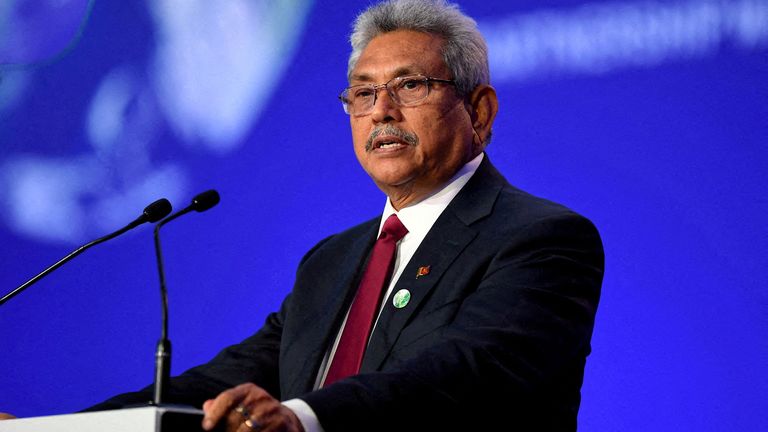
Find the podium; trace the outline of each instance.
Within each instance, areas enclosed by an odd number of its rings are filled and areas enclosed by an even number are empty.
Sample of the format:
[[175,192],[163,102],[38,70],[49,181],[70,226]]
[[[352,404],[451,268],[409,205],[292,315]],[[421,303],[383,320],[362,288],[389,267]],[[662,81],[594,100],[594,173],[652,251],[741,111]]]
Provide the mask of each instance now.
[[151,432],[203,432],[201,425],[203,414],[201,410],[183,407],[153,407],[152,406],[117,410],[37,417],[0,421],[0,432]]

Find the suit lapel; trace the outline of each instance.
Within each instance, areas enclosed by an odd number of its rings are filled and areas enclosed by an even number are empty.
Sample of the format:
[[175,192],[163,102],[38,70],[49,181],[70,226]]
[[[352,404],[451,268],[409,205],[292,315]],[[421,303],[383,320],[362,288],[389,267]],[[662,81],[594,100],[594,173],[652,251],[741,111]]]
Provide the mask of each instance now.
[[[397,341],[403,329],[411,320],[423,301],[436,286],[444,273],[477,234],[470,225],[491,213],[493,205],[505,180],[491,165],[486,156],[475,174],[437,220],[405,268],[384,306],[371,339],[362,364],[361,372],[371,372],[379,368]],[[392,303],[392,298],[399,290],[407,289],[412,297],[404,308],[395,308]],[[430,266],[429,275],[417,277],[419,267]]]
[[[298,362],[285,377],[290,376],[290,383],[282,394],[291,396],[301,394],[313,388],[319,366],[327,350],[332,344],[337,331],[355,295],[362,269],[367,260],[378,230],[379,218],[371,222],[365,234],[354,239],[339,260],[327,269],[335,274],[321,278],[327,282],[314,287],[317,306],[312,308],[313,316],[306,318],[307,322],[311,322],[291,345],[301,352],[297,358]],[[319,279],[312,282],[317,283]]]
[[[361,372],[365,372],[377,370],[396,342],[402,330],[423,301],[433,289],[445,271],[471,240],[477,234],[454,217],[445,218],[441,216],[422,243],[406,267],[383,308],[370,342],[363,361]],[[398,309],[392,303],[394,294],[404,289],[410,292],[410,300],[405,307]],[[425,265],[431,266],[428,276],[416,277],[418,268]],[[450,236],[440,235],[450,231]]]

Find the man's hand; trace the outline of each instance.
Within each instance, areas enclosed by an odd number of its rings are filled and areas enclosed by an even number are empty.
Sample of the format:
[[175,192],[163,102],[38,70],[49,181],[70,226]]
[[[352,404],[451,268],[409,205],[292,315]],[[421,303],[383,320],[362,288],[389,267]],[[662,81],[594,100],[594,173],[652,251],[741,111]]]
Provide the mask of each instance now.
[[204,413],[203,426],[204,430],[211,430],[218,424],[225,425],[226,432],[249,432],[254,431],[273,432],[304,432],[303,427],[295,414],[270,395],[263,389],[251,383],[246,383],[220,393],[215,399],[207,400],[203,405]]
[[4,420],[15,419],[16,417],[10,414],[0,412],[0,420]]

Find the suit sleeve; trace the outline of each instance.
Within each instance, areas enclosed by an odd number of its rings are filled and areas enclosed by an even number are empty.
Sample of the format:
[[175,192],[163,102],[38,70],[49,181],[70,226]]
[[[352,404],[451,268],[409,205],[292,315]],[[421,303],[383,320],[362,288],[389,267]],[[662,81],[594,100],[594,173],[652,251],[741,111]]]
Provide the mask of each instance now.
[[[277,366],[281,323],[281,313],[273,313],[268,316],[265,324],[257,333],[237,344],[227,347],[220,352],[208,363],[190,369],[178,376],[171,378],[167,398],[168,403],[189,405],[200,408],[205,400],[213,398],[223,391],[246,382],[256,383],[273,394],[279,394]],[[121,394],[89,408],[84,411],[94,411],[116,409],[145,404],[153,399],[153,386],[149,385],[140,391]]]
[[324,428],[329,431],[380,430],[481,430],[507,418],[520,430],[574,430],[583,370],[589,346],[603,273],[603,251],[598,233],[589,221],[569,212],[538,220],[504,241],[482,272],[470,294],[464,298],[452,322],[441,330],[434,343],[396,365],[380,372],[357,375],[301,397],[314,409]]
[[[275,397],[280,398],[279,373],[278,362],[283,330],[284,320],[292,300],[292,295],[288,295],[283,302],[279,311],[269,314],[263,326],[258,332],[239,343],[228,347],[219,352],[211,361],[188,370],[178,376],[171,378],[167,398],[168,403],[189,405],[200,408],[205,401],[215,397],[221,392],[241,384],[249,382],[257,384]],[[146,405],[153,397],[153,384],[138,391],[121,394],[84,410],[84,412],[117,409],[138,405]],[[327,237],[305,254],[301,262],[305,262],[314,252],[331,238]]]

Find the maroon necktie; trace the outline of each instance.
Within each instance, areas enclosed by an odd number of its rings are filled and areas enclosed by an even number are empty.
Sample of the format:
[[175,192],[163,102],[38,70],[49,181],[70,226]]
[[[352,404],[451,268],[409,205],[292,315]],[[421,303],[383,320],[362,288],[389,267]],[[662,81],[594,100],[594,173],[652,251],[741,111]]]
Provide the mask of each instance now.
[[323,386],[327,386],[338,380],[358,373],[385,285],[390,281],[395,259],[397,242],[409,232],[394,213],[384,223],[381,234],[375,244],[370,258],[351,308],[338,345],[330,366]]

